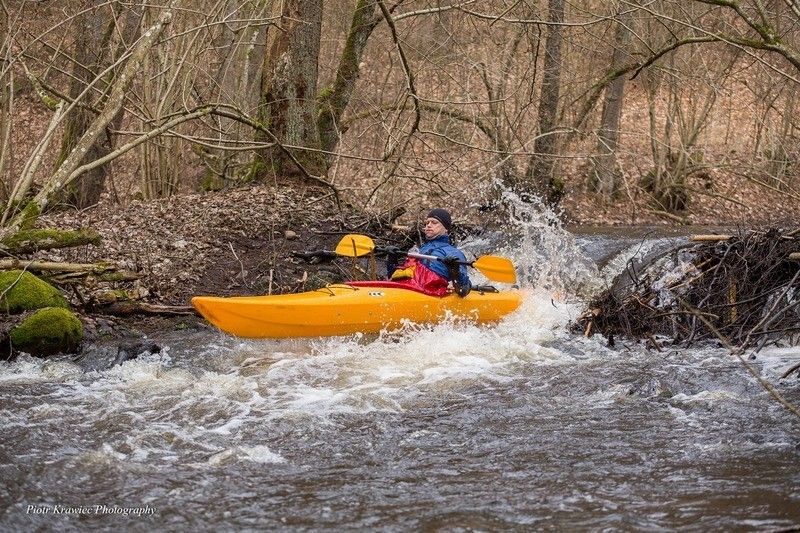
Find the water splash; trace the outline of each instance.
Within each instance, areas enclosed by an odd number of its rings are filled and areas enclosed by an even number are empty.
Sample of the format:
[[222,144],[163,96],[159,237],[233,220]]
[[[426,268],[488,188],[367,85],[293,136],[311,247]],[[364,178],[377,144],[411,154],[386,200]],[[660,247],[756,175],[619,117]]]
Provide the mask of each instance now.
[[513,229],[513,237],[505,246],[505,252],[514,258],[520,277],[520,284],[524,287],[539,287],[557,293],[574,296],[585,297],[594,293],[602,286],[602,279],[595,263],[585,255],[573,235],[566,230],[557,214],[534,195],[526,202],[516,193],[506,188],[501,188],[501,197],[509,215],[509,222]]

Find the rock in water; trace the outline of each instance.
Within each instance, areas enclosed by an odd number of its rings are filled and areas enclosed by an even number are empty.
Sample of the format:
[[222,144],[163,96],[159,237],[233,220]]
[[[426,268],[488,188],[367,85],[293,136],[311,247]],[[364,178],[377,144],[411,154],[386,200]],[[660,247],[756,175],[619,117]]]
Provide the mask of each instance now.
[[113,362],[110,366],[120,365],[129,360],[137,359],[139,355],[146,354],[153,354],[161,352],[161,347],[153,343],[137,343],[133,344],[120,345],[116,356]]

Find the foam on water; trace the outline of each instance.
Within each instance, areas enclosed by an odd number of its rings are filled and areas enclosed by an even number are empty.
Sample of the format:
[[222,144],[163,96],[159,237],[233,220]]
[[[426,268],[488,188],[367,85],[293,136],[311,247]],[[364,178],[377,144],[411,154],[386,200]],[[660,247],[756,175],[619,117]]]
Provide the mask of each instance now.
[[[771,347],[761,350],[758,354],[758,360],[763,371],[773,379],[781,376],[790,369],[800,363],[800,347],[793,346],[791,347]],[[797,376],[797,373],[791,375]]]
[[286,463],[286,459],[270,450],[266,445],[257,445],[253,446],[239,446],[222,451],[211,456],[207,462],[210,466],[223,466],[235,461],[240,461],[245,460],[263,464],[277,464]]
[[50,360],[35,358],[23,353],[12,362],[0,361],[0,385],[12,385],[18,383],[55,382],[69,381],[84,373],[79,366],[69,361],[63,360]]

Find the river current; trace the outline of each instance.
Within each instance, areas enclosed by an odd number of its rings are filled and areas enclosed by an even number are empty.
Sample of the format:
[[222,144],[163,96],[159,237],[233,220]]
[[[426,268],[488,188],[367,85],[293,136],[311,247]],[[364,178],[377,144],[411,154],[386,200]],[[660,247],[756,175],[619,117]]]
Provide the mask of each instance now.
[[[589,259],[600,259],[616,270],[644,245],[622,237],[585,237],[565,243],[564,231],[553,243],[521,241],[506,250],[532,285],[521,309],[493,328],[450,320],[435,326],[408,325],[398,332],[318,340],[244,341],[213,331],[172,332],[151,338],[164,350],[100,371],[101,348],[78,363],[66,358],[44,361],[24,356],[0,366],[0,526],[4,531],[154,530],[582,530],[774,530],[800,526],[800,420],[776,403],[735,357],[716,347],[651,351],[631,341],[610,350],[602,337],[584,338],[566,327],[582,310],[581,298],[563,290],[603,279]],[[800,381],[778,377],[800,359],[798,348],[779,347],[766,349],[751,362],[761,375],[797,406],[800,402]]]

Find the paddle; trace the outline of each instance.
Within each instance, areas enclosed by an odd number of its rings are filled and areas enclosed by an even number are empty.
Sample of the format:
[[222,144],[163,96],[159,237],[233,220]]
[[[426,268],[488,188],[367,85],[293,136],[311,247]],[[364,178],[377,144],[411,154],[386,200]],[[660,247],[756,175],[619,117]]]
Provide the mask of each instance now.
[[348,234],[343,237],[337,245],[335,251],[339,255],[353,257],[358,257],[369,254],[371,252],[375,249],[375,245],[372,239],[368,236],[356,234]]
[[[477,269],[490,280],[505,283],[515,283],[517,279],[513,263],[508,259],[500,256],[486,255],[478,258],[474,261],[458,261],[459,264],[463,264]],[[372,239],[366,235],[350,234],[343,237],[336,248],[336,254],[352,257],[358,257],[367,254],[376,249]],[[429,260],[444,261],[444,257],[407,252],[400,252],[410,257]]]

